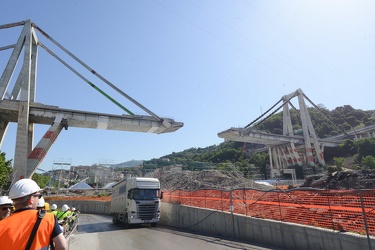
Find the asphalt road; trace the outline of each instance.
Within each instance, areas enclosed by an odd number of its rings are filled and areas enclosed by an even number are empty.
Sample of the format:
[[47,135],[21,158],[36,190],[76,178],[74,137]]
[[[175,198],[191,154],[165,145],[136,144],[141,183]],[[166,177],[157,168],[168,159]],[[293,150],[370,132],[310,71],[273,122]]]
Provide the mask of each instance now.
[[77,228],[71,236],[68,243],[70,250],[120,249],[159,250],[184,250],[199,249],[210,250],[239,249],[262,250],[276,249],[281,250],[281,248],[277,248],[232,241],[210,236],[204,236],[187,231],[183,231],[158,225],[158,227],[152,227],[146,224],[128,229],[120,225],[114,225],[110,216],[87,214],[81,214],[79,220],[79,224]]

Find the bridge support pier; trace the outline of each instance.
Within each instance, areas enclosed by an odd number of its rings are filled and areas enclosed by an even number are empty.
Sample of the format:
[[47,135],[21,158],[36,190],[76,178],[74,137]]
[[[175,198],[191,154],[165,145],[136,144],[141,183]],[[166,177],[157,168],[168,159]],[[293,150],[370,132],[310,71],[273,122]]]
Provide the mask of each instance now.
[[26,20],[23,30],[18,40],[16,47],[11,56],[4,74],[5,77],[1,79],[0,87],[3,91],[2,100],[10,83],[12,73],[15,69],[17,60],[23,47],[24,53],[24,58],[22,68],[13,88],[11,98],[20,96],[18,111],[18,119],[16,143],[16,147],[14,159],[14,180],[16,180],[29,177],[27,173],[27,156],[31,151],[33,146],[34,124],[29,122],[30,102],[35,102],[36,69],[37,67],[37,39],[34,31],[31,25],[31,20]]
[[[183,126],[183,122],[176,122],[172,119],[159,117],[125,93],[67,50],[45,32],[29,20],[1,25],[0,30],[24,25],[16,44],[0,47],[0,51],[12,49],[10,57],[0,78],[0,147],[5,136],[9,123],[13,122],[17,123],[16,145],[13,164],[13,181],[23,178],[30,178],[63,127],[67,128],[68,122],[70,127],[139,132],[160,134],[174,132]],[[36,94],[36,79],[38,52],[40,46],[88,84],[130,115],[118,115],[59,108],[58,106],[50,106],[35,102]],[[57,46],[70,57],[109,86],[118,93],[147,113],[149,115],[135,115],[92,83],[85,77],[49,49],[37,39],[36,31],[38,31],[51,42]],[[41,140],[37,147],[33,151],[34,124],[53,125]],[[16,70],[22,52],[24,53],[23,62],[16,81],[12,82],[12,77]],[[9,95],[8,88],[14,83],[14,87]],[[63,116],[62,120],[59,115]]]

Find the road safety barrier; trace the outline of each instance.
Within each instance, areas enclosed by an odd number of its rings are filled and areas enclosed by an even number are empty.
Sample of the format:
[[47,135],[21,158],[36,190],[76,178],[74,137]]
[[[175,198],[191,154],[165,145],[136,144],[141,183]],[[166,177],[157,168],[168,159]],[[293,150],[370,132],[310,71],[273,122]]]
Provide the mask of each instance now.
[[206,189],[190,191],[182,190],[164,190],[163,198],[163,202],[175,203],[190,206],[219,210],[254,217],[301,224],[337,230],[343,232],[351,232],[370,235],[375,235],[375,190],[331,190],[313,189],[309,188],[307,189],[300,189],[282,190],[278,189],[270,190],[241,189],[227,190],[222,190]]
[[73,216],[67,218],[67,219],[62,226],[63,228],[63,233],[66,239],[69,240],[69,239],[76,229],[78,227],[79,223],[79,212],[78,212]]

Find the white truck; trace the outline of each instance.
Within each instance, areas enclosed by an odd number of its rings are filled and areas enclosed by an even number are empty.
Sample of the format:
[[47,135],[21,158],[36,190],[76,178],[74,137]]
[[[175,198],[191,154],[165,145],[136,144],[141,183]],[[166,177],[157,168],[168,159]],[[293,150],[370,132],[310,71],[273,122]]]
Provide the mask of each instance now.
[[115,184],[112,188],[112,197],[110,209],[114,224],[122,222],[127,226],[131,224],[140,224],[149,223],[153,226],[156,226],[160,218],[160,209],[162,194],[160,188],[160,184],[159,180],[155,178],[135,177],[128,177]]

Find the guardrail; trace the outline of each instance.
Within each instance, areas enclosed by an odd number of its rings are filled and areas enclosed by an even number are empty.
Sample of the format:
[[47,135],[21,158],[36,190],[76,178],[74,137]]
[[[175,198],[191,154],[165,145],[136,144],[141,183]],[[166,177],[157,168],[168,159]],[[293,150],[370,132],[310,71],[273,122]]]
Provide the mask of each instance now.
[[74,232],[77,227],[78,227],[79,223],[79,213],[80,212],[76,213],[75,218],[73,217],[71,217],[66,220],[62,226],[60,223],[60,227],[61,225],[63,229],[63,233],[66,239],[69,240],[69,239]]
[[216,190],[212,189],[191,191],[182,190],[164,191],[163,202],[173,203],[196,207],[212,209],[240,214],[257,218],[269,219],[337,230],[343,232],[353,232],[365,235],[375,235],[375,194],[374,190],[350,190],[330,190],[310,189],[300,189],[282,190],[278,189],[263,191],[265,190],[245,189],[223,190]]

